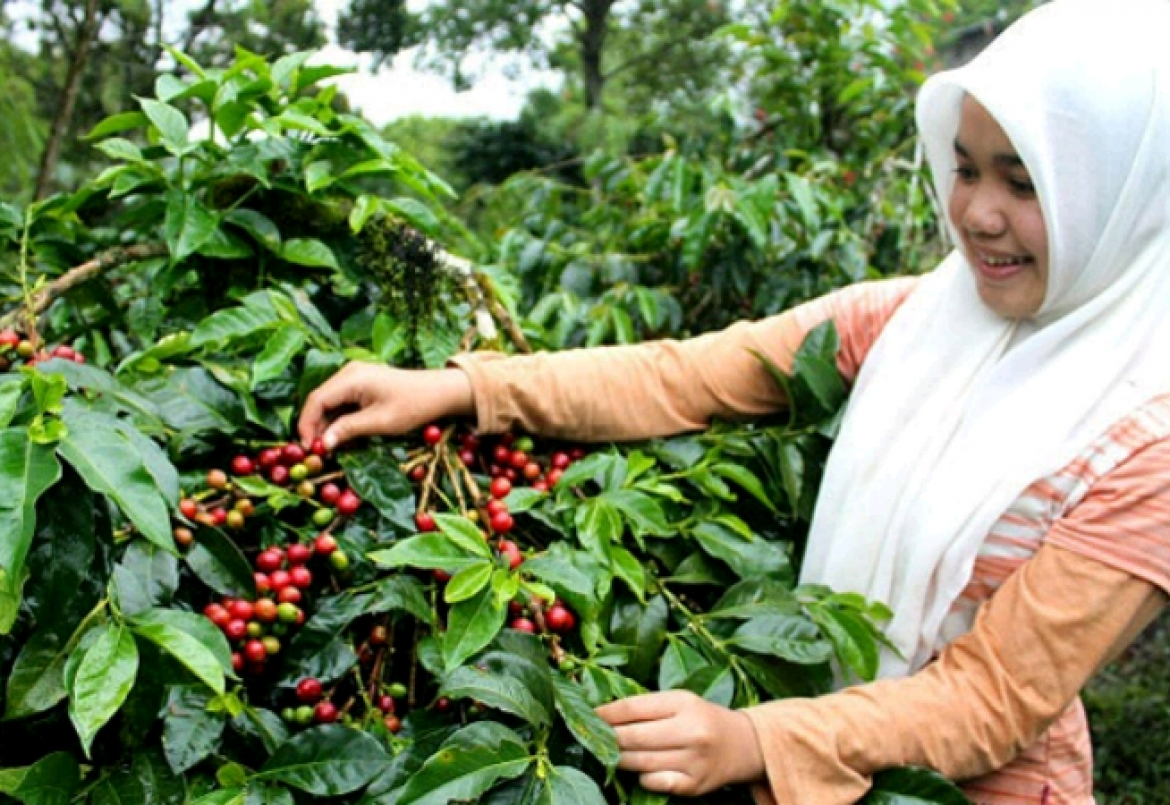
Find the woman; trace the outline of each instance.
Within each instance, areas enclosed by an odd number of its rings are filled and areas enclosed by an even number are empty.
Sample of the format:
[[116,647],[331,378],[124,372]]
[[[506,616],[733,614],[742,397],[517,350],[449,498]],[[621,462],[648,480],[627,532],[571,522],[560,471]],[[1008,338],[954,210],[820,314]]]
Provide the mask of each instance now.
[[1088,730],[1076,694],[1097,667],[1130,641],[1164,604],[1170,587],[1170,121],[1170,5],[1162,0],[1057,0],[1022,18],[969,66],[930,78],[917,100],[919,126],[957,250],[927,276],[854,286],[768,320],[685,341],[517,358],[460,355],[449,369],[421,373],[352,364],[310,396],[300,422],[300,435],[337,444],[360,435],[404,432],[439,417],[475,414],[484,431],[517,426],[534,432],[588,439],[635,439],[701,428],[713,417],[751,416],[784,404],[753,352],[784,366],[810,327],[831,317],[843,337],[838,366],[854,386],[844,423],[827,465],[801,579],[861,593],[894,609],[878,681],[812,700],[785,700],[734,712],[679,691],[632,697],[598,709],[617,731],[624,766],[651,789],[693,796],[729,783],[752,783],[758,802],[844,804],[862,798],[875,771],[901,765],[926,765],[960,781],[976,803],[1092,803]]

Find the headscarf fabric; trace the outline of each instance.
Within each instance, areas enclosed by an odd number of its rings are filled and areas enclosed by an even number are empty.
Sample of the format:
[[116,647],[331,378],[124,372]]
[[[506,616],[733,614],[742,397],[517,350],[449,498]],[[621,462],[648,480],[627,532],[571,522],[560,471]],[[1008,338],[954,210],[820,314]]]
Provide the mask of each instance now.
[[954,145],[965,95],[978,101],[1004,129],[1034,182],[1049,241],[1049,272],[1045,298],[1034,319],[1003,319],[981,302],[971,266],[957,250],[922,280],[884,329],[862,367],[827,465],[800,580],[859,593],[888,604],[895,613],[885,632],[896,650],[883,650],[879,677],[903,676],[923,666],[943,644],[943,621],[970,578],[980,547],[995,522],[1032,482],[1060,469],[1127,413],[1159,393],[1170,392],[1170,0],[1055,0],[1022,17],[969,64],[928,78],[917,97],[917,122],[938,195],[945,205],[955,182]]

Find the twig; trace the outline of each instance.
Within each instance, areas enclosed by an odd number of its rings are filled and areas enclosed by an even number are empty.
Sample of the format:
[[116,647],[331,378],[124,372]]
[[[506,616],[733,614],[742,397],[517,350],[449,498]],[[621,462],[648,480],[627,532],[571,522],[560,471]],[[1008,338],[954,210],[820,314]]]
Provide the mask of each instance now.
[[29,310],[12,310],[0,317],[0,328],[12,327],[24,313],[31,318],[43,312],[56,299],[75,287],[99,276],[107,270],[124,264],[167,255],[168,249],[165,244],[145,244],[126,247],[115,247],[100,253],[91,260],[72,268],[37,291],[32,296]]

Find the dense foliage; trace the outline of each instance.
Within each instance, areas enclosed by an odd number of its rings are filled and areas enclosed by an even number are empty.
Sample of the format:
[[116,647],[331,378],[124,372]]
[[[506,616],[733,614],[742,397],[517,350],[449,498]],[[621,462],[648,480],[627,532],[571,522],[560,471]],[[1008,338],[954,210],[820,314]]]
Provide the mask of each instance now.
[[[591,706],[643,689],[687,688],[729,706],[827,691],[833,671],[866,679],[874,674],[882,606],[824,589],[794,586],[801,539],[844,390],[835,368],[836,336],[823,328],[804,347],[792,378],[776,373],[795,405],[783,419],[640,445],[555,445],[518,433],[491,438],[445,422],[403,439],[371,441],[335,456],[290,443],[292,420],[308,392],[350,358],[436,366],[461,347],[524,345],[507,284],[438,248],[467,234],[443,209],[446,185],[358,117],[334,110],[335,90],[317,84],[338,72],[297,54],[271,62],[241,49],[229,66],[212,70],[173,50],[181,72],[159,78],[154,95],[98,125],[88,137],[110,166],[78,190],[26,205],[0,204],[1,268],[14,306],[0,324],[0,479],[7,501],[0,519],[0,676],[3,692],[0,798],[25,802],[293,802],[332,798],[349,802],[660,802],[615,769],[615,739]],[[929,775],[904,770],[883,777],[874,801],[895,801],[899,790],[941,803],[964,802],[952,786]],[[716,792],[709,801],[730,802],[741,793]]]

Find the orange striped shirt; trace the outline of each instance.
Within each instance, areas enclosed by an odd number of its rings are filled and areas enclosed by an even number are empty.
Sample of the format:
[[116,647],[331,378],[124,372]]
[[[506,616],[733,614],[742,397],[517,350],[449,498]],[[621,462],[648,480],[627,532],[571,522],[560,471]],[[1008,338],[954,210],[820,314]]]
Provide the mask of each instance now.
[[[1150,473],[1165,473],[1164,455],[1151,455],[1165,449],[1170,436],[1170,394],[1153,399],[1112,426],[1062,469],[1031,484],[995,523],[982,546],[967,587],[955,603],[943,629],[951,639],[969,630],[976,611],[1045,541],[1133,574],[1170,593],[1170,499],[1153,493],[1164,488],[1156,483],[1140,505],[1118,512],[1103,494],[1086,498],[1088,492],[1124,462],[1151,460]],[[979,805],[1092,805],[1092,752],[1085,710],[1078,698],[1036,742],[1001,770],[966,783],[963,790]],[[843,376],[852,382],[881,330],[918,281],[914,278],[861,285],[808,304],[801,313],[807,327],[830,315],[842,339],[837,363]],[[1065,518],[1075,511],[1076,528],[1065,527]]]

